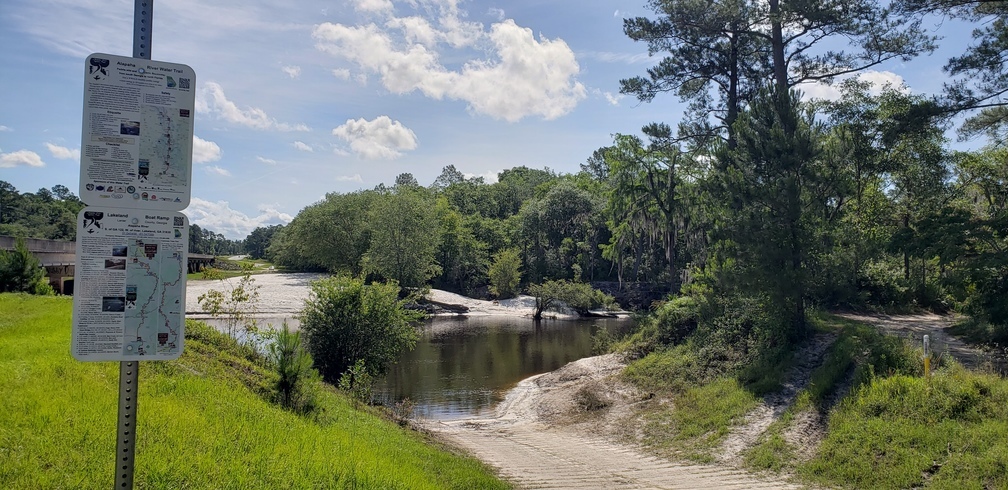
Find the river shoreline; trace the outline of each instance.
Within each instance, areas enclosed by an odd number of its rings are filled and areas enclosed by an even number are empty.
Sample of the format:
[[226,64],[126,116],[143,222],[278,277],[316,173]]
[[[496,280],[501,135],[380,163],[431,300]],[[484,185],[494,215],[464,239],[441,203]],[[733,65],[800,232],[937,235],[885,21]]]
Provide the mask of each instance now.
[[[278,324],[284,319],[296,324],[296,316],[310,295],[310,282],[329,276],[327,274],[313,273],[263,273],[253,275],[260,296],[254,317],[265,322]],[[516,318],[532,318],[535,312],[535,298],[524,294],[507,300],[491,301],[469,298],[458,294],[432,288],[426,298],[437,303],[462,306],[467,310],[463,313],[445,312],[438,313],[433,316],[496,316]],[[199,320],[209,320],[214,318],[201,308],[198,297],[212,290],[227,292],[238,285],[240,278],[236,277],[219,280],[196,280],[187,282],[186,291],[186,317]],[[545,318],[565,320],[582,319],[571,310],[558,312],[552,311],[543,313]],[[628,312],[616,312],[617,317],[628,317]]]

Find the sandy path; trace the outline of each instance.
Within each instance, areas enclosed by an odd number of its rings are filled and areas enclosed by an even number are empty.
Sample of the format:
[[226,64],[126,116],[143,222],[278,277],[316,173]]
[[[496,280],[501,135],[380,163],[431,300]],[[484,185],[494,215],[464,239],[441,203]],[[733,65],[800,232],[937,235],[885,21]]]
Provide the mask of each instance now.
[[609,355],[582,359],[553,372],[527,378],[510,391],[493,416],[427,423],[424,427],[497,469],[502,477],[522,488],[575,489],[683,489],[687,488],[766,489],[801,488],[779,480],[768,480],[728,466],[695,465],[672,462],[650,455],[635,447],[613,442],[593,435],[579,425],[558,425],[546,422],[557,418],[557,410],[571,409],[573,394],[588,383],[607,383],[623,366],[616,356]]

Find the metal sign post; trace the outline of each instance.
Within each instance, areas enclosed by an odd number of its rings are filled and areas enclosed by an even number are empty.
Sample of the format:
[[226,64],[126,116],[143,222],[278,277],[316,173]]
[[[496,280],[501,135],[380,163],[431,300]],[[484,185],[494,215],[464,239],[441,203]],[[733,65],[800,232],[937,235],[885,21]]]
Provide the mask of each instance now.
[[[138,395],[139,361],[120,361],[120,372],[116,454],[115,489],[133,489]],[[135,0],[134,15],[133,57],[151,60],[151,50],[153,7],[153,0]]]

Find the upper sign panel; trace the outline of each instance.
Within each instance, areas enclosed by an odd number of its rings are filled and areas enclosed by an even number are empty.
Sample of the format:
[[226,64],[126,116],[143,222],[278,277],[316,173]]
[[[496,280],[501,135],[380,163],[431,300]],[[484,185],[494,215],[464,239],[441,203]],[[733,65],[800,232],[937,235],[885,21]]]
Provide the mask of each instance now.
[[187,65],[96,53],[87,57],[84,64],[84,93],[79,196],[87,205],[125,208],[180,211],[188,206],[191,195],[193,123],[195,100],[195,72]]

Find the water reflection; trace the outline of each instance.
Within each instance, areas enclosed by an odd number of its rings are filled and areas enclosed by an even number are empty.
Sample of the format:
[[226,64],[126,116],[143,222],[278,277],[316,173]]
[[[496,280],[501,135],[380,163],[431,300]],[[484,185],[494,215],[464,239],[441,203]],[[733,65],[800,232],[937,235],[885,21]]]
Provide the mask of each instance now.
[[405,354],[389,373],[375,388],[376,398],[387,403],[408,397],[416,403],[418,416],[439,419],[448,419],[486,413],[503,398],[504,392],[519,381],[529,376],[554,370],[569,362],[591,355],[592,337],[601,327],[618,337],[632,326],[632,321],[623,319],[599,319],[587,321],[573,321],[545,320],[538,323],[526,318],[473,317],[468,319],[440,318],[427,322],[415,349]]

